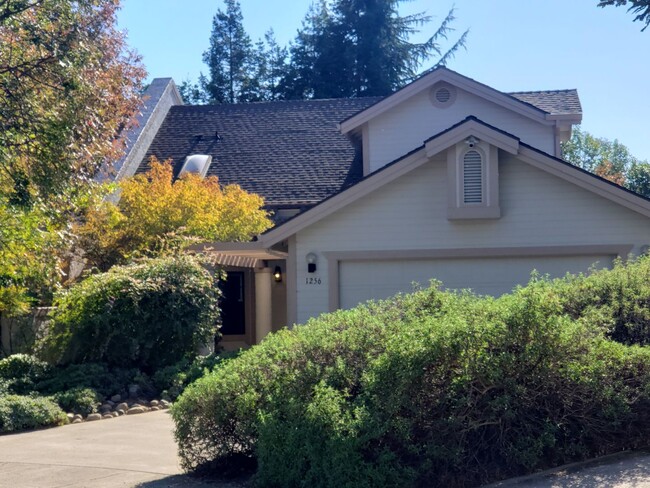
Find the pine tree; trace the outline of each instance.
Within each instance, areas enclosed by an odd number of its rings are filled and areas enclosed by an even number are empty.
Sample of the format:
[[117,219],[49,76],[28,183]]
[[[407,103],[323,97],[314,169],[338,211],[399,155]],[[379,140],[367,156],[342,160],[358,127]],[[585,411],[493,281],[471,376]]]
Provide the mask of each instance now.
[[423,13],[401,17],[398,11],[399,4],[404,0],[336,0],[330,8],[325,0],[321,0],[307,15],[291,49],[291,65],[285,78],[285,97],[290,98],[310,98],[375,96],[390,94],[415,78],[424,62],[435,55],[439,58],[432,68],[446,63],[466,41],[466,31],[444,52],[439,43],[441,39],[446,39],[452,30],[451,25],[454,19],[454,10],[450,11],[436,31],[424,43],[411,43],[410,37],[431,21],[431,17]]
[[254,49],[250,38],[243,28],[243,18],[238,0],[225,0],[226,11],[218,10],[214,18],[209,48],[203,55],[203,59],[209,68],[209,74],[202,87],[211,103],[234,103],[244,101],[249,101],[251,84],[253,80],[251,74],[251,67],[253,63]]

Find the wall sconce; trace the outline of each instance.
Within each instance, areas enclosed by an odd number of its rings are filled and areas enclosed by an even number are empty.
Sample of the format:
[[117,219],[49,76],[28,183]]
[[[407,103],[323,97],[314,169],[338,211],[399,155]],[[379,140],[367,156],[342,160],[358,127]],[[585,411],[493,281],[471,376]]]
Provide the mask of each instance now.
[[306,260],[308,265],[308,273],[312,273],[316,272],[317,267],[316,266],[317,258],[316,254],[312,253],[308,253],[306,256]]
[[282,271],[280,266],[275,266],[273,275],[274,279],[275,282],[278,283],[282,282]]

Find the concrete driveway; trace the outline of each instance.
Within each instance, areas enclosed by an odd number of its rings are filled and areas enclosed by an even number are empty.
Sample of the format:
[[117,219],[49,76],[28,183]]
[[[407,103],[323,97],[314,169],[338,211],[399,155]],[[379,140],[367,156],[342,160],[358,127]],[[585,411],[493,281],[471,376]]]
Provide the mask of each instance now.
[[[173,424],[168,411],[154,412],[31,432],[0,436],[0,488],[114,488],[119,487],[158,488],[242,488],[245,483],[208,483],[183,475],[180,468],[173,438]],[[527,477],[508,480],[490,485],[491,488],[585,488],[603,487],[612,488],[650,488],[650,453],[635,452],[601,458],[589,462],[566,466]]]
[[172,487],[176,488],[235,487],[241,484],[210,484],[182,475],[173,438],[173,423],[167,411],[154,412],[31,432],[0,436],[0,488],[103,488],[128,487],[155,488]]
[[586,462],[569,465],[529,476],[507,480],[485,486],[484,488],[611,488],[650,488],[650,454],[646,452],[631,452],[607,456]]

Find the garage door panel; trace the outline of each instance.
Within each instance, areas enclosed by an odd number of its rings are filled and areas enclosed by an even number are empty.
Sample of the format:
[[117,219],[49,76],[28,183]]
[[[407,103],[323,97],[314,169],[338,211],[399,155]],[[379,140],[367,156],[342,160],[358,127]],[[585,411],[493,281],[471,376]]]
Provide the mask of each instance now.
[[573,273],[586,272],[594,264],[598,267],[610,267],[615,256],[601,255],[599,256],[569,256],[502,258],[467,258],[412,260],[342,261],[339,265],[339,288],[341,308],[351,308],[362,302],[372,299],[386,298],[400,292],[411,292],[417,284],[426,287],[432,279],[441,280],[446,289],[472,289],[475,293],[497,296],[509,292],[518,284],[524,284],[528,282],[533,269],[544,275],[559,277],[569,272]]

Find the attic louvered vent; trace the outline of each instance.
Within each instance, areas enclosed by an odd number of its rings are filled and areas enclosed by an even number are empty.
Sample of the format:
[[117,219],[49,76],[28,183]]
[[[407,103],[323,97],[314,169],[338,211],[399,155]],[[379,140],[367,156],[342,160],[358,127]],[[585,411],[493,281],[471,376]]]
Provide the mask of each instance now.
[[446,88],[442,87],[444,88],[441,88],[435,92],[435,97],[438,102],[442,103],[446,103],[450,100],[451,96],[451,95],[450,91]]
[[439,108],[447,108],[453,104],[457,95],[457,91],[455,87],[445,82],[438,82],[430,90],[429,97],[433,105]]
[[471,150],[464,155],[463,162],[463,200],[465,204],[480,204],[483,200],[483,169],[482,158],[479,152]]
[[197,154],[186,157],[184,164],[180,171],[179,176],[180,177],[187,173],[192,173],[197,174],[203,178],[206,176],[208,170],[212,160],[212,157],[209,155],[204,155]]

